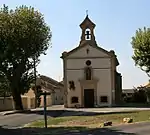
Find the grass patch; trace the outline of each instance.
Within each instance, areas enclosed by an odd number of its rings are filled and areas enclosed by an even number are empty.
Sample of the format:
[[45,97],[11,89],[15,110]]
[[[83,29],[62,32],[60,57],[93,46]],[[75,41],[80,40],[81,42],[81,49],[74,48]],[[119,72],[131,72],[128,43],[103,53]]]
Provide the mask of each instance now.
[[[127,117],[132,118],[133,118],[133,122],[148,121],[150,120],[150,111],[137,111],[135,112],[119,113],[107,114],[103,114],[92,116],[69,116],[65,117],[49,118],[48,121],[48,125],[49,127],[54,126],[58,127],[61,126],[69,127],[74,126],[79,126],[94,127],[99,127],[100,124],[106,121],[112,121],[113,123],[113,125],[122,123],[123,118]],[[43,127],[44,125],[44,121],[42,120],[38,121],[36,121],[29,124],[28,123],[28,127]]]

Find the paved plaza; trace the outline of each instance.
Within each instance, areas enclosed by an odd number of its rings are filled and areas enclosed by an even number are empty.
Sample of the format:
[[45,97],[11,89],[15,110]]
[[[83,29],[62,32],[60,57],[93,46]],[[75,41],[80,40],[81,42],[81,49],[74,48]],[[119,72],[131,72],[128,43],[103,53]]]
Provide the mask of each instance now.
[[[2,115],[2,113],[0,113],[0,135],[25,135],[25,134],[32,135],[36,135],[35,132],[39,134],[41,130],[45,130],[43,129],[19,129],[26,124],[36,120],[43,119],[44,119],[43,112],[43,108],[38,108],[40,109],[33,109],[31,112],[27,113],[19,113],[7,115]],[[96,135],[100,134],[105,135],[149,135],[150,123],[148,122],[144,123],[136,124],[131,124],[129,125],[109,128],[95,129],[91,130],[93,131],[86,132],[82,132],[79,130],[75,132],[68,128],[66,129],[64,128],[67,132],[60,135]],[[82,108],[78,109],[70,108],[64,108],[63,106],[57,105],[59,106],[55,106],[49,107],[47,108],[48,112],[47,113],[48,117],[59,117],[75,115],[85,115],[93,113],[101,113],[120,112],[125,112],[143,110],[150,110],[150,108],[119,108],[121,107],[113,108],[86,108],[88,109]],[[53,130],[51,129],[46,129],[49,130]]]

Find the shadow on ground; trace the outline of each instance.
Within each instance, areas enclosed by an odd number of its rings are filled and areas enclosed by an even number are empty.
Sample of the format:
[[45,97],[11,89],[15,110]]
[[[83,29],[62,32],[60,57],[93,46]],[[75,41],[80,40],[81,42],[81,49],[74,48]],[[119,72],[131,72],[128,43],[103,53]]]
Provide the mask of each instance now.
[[[130,112],[132,111],[118,112],[92,112],[80,111],[66,110],[47,110],[47,116],[52,117],[60,117],[75,116],[94,116],[98,115],[111,114],[119,114],[134,113],[138,111],[134,111]],[[44,115],[44,111],[40,110],[35,110],[37,111],[24,112],[22,113],[29,114],[33,114]]]
[[133,133],[127,133],[117,130],[116,130],[109,128],[103,128],[89,129],[85,127],[61,127],[55,128],[53,127],[45,129],[43,128],[29,128],[13,129],[5,129],[1,127],[0,128],[0,135],[137,135]]

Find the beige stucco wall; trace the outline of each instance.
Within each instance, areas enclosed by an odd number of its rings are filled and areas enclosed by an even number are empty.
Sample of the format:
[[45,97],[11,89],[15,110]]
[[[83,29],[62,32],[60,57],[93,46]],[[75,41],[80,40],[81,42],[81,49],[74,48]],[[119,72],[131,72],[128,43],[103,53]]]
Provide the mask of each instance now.
[[[7,97],[6,96],[5,101],[3,97],[0,97],[0,111],[14,110],[15,109],[14,102],[12,97]],[[34,109],[35,107],[35,97],[31,97],[24,96],[20,97],[22,98],[22,103],[23,107],[25,110],[30,109]],[[46,101],[47,106],[51,106],[52,105],[52,101],[51,96],[47,96],[47,103]],[[44,100],[42,95],[41,98],[41,102],[40,107],[43,107],[44,105]]]
[[[21,95],[23,108],[26,109],[31,109],[35,108],[35,95],[33,90],[31,89],[27,92],[29,93],[25,93],[24,95]],[[0,111],[13,110],[15,109],[14,102],[12,97],[5,97],[5,99],[2,97],[0,97]],[[48,95],[47,98],[47,106],[51,106],[52,104],[52,99],[51,95]],[[42,95],[41,98],[41,102],[40,107],[43,107],[44,105],[44,100]]]
[[0,97],[0,111],[14,110],[12,109],[14,109],[14,105],[13,98],[11,97],[7,97],[3,98],[5,97]]
[[[78,50],[74,53],[68,56],[66,60],[66,70],[65,68],[66,76],[67,86],[66,86],[68,94],[67,95],[67,101],[68,107],[74,107],[74,104],[71,104],[71,97],[73,96],[77,96],[79,99],[79,103],[81,106],[82,102],[82,92],[84,88],[82,87],[87,87],[91,88],[96,89],[96,96],[97,94],[96,100],[98,101],[96,101],[99,106],[110,106],[112,103],[112,93],[111,70],[111,58],[105,53],[104,52],[92,47],[87,45],[87,46],[84,47]],[[91,64],[93,71],[92,70],[94,80],[97,80],[97,86],[95,86],[95,84],[91,82],[88,83],[91,83],[87,86],[83,85],[82,86],[81,88],[81,84],[79,80],[83,80],[84,78],[84,69],[86,66],[85,62],[88,60],[90,60],[92,64]],[[108,96],[108,103],[103,104],[101,103],[100,102],[100,96]],[[67,83],[71,80],[73,80],[75,84],[76,89],[74,90],[70,90],[69,87],[69,83]],[[86,52],[86,51],[87,47],[90,51],[88,55]]]
[[[94,72],[94,78],[97,78],[98,79],[97,86],[97,104],[100,106],[106,106],[104,105],[110,106],[111,104],[111,73],[110,69],[95,69]],[[68,92],[67,100],[68,104],[69,107],[73,107],[74,105],[75,104],[71,104],[71,97],[73,96],[77,96],[79,99],[79,104],[81,104],[81,91],[82,91],[79,79],[82,79],[84,76],[84,70],[68,70],[67,73],[67,83],[69,80],[73,80],[75,84],[76,89],[74,90],[70,90],[69,88],[69,84],[67,84]],[[108,102],[109,103],[105,104],[100,103],[100,96],[108,96]],[[89,87],[91,88],[91,89],[95,87],[93,86]]]
[[[15,109],[14,102],[12,97],[5,97],[5,99],[2,97],[0,97],[0,111],[13,110]],[[30,97],[32,98],[25,96],[21,96],[22,100],[22,104],[24,109],[28,109],[35,108],[35,98]]]
[[22,104],[24,109],[29,109],[30,107],[30,99],[26,96],[22,96]]
[[53,101],[54,99],[53,104],[56,105],[60,105],[64,103],[64,88],[62,87],[58,88],[56,88],[54,93],[53,94]]
[[69,87],[69,83],[67,83],[67,87],[68,94],[67,99],[68,107],[74,107],[74,104],[71,104],[71,97],[73,96],[77,96],[79,99],[79,103],[81,106],[81,88],[79,80],[81,78],[83,78],[83,73],[85,73],[81,70],[67,70],[67,82],[70,80],[73,80],[75,84],[75,88],[76,86],[75,90],[70,90]]
[[[111,87],[111,69],[97,69],[95,70],[94,71],[94,75],[98,78],[97,89],[97,102],[99,106],[103,106],[107,105],[105,106],[110,106],[112,101],[111,97],[112,98],[111,92],[112,94],[111,90],[112,92]],[[103,96],[107,96],[108,98],[108,103],[102,104],[100,101],[100,97]]]
[[[5,99],[2,97],[0,97],[0,111],[2,111],[6,110],[4,111],[9,110],[14,110],[15,109],[14,102],[12,97],[5,97]],[[25,110],[26,109],[30,109],[30,98],[29,98],[26,96],[22,96],[22,104]]]
[[24,96],[33,97],[35,97],[35,94],[33,90],[31,89],[30,88],[28,92],[24,94]]
[[[31,89],[27,92],[29,93],[25,93],[24,96],[27,96],[29,99],[28,98],[29,102],[28,100],[29,103],[27,104],[31,104],[27,106],[29,106],[29,108],[35,108],[35,94],[33,90]],[[47,98],[47,103],[46,101],[47,106],[51,106],[53,102],[52,99],[52,95],[48,95]],[[44,96],[41,96],[41,102],[40,107],[43,107],[44,105]],[[23,105],[26,107],[27,105]],[[25,99],[24,98],[24,100],[25,100]]]
[[100,58],[96,57],[98,58],[86,58],[80,59],[82,58],[74,59],[68,59],[67,62],[67,69],[83,69],[86,65],[86,63],[84,63],[88,60],[90,60],[92,63],[92,68],[99,68],[103,69],[106,68],[110,68],[111,66],[111,62],[110,58]]
[[[47,106],[51,106],[52,104],[52,100],[51,95],[47,95],[46,98],[46,104]],[[41,102],[40,107],[44,107],[44,96],[41,96]]]

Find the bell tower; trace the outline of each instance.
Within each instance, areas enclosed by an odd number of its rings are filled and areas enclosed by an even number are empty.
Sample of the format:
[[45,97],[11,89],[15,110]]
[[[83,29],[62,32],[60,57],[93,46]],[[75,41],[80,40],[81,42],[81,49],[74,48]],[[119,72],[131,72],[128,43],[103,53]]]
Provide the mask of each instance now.
[[80,45],[82,45],[86,43],[90,43],[90,45],[95,46],[97,46],[95,39],[94,33],[94,29],[96,25],[89,19],[88,14],[87,14],[85,19],[84,20],[80,25],[80,27],[82,30],[81,38]]

